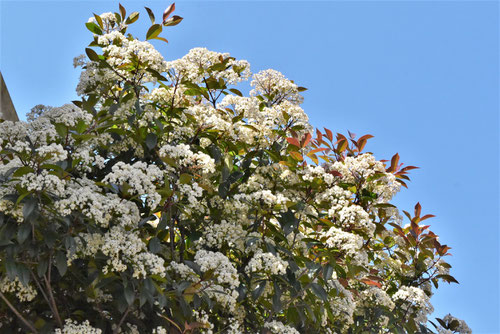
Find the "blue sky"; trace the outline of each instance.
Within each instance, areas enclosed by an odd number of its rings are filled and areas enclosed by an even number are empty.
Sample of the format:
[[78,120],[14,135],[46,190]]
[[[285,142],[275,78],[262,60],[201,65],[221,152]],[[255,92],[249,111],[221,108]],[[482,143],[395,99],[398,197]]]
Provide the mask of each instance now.
[[[193,47],[202,46],[248,60],[254,72],[269,68],[278,70],[308,89],[303,106],[315,127],[327,127],[337,132],[375,135],[366,147],[380,159],[389,158],[398,151],[402,161],[422,168],[413,172],[410,188],[397,195],[396,202],[402,209],[410,210],[419,200],[425,212],[438,216],[429,221],[442,242],[451,246],[453,256],[447,259],[453,266],[452,274],[460,281],[460,286],[443,284],[432,299],[438,317],[449,313],[466,320],[475,333],[499,333],[499,113],[499,4],[495,1],[346,1],[298,2],[294,1],[252,2],[178,1],[176,13],[186,18],[180,25],[169,29],[163,34],[171,43],[154,43],[167,59],[177,59]],[[91,37],[84,24],[91,14],[118,10],[116,1],[0,1],[1,23],[0,67],[20,118],[36,104],[58,106],[78,98],[75,92],[79,71],[72,68],[72,57],[82,54]],[[158,17],[169,3],[164,1],[122,1],[129,12],[140,11],[141,17],[133,33],[144,39],[148,21],[143,5],[153,8]]]

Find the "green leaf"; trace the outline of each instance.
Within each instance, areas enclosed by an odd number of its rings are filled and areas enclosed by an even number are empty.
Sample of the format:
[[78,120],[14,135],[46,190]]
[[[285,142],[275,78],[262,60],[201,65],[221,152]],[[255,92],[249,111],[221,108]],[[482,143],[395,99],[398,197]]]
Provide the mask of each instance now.
[[99,61],[99,56],[93,49],[87,48],[86,47],[85,51],[89,59],[93,61]]
[[242,92],[234,88],[231,88],[228,90],[238,96],[242,97],[244,95],[241,93]]
[[330,264],[326,264],[324,267],[323,272],[323,278],[325,281],[329,280],[332,276],[334,268],[333,270],[333,268]]
[[102,35],[103,33],[100,27],[96,24],[92,22],[88,22],[84,25],[86,25],[87,29],[94,33],[98,35]]
[[139,12],[134,12],[132,13],[131,13],[127,19],[126,18],[125,24],[131,24],[138,20],[139,16]]
[[455,283],[459,284],[459,283],[453,276],[449,275],[441,274],[443,275],[437,275],[436,278],[439,278],[449,283]]
[[149,29],[146,35],[146,40],[152,39],[157,37],[162,31],[162,28],[160,24],[153,24]]
[[148,133],[146,137],[146,138],[145,142],[148,149],[151,150],[157,145],[157,141],[158,139],[156,135],[157,134],[152,133]]
[[147,7],[145,7],[146,10],[148,14],[153,25],[155,24],[155,17],[151,9]]
[[100,28],[103,29],[104,25],[103,24],[102,18],[98,15],[97,15],[94,13],[93,12],[94,17],[96,20]]
[[311,284],[310,282],[311,287],[311,291],[318,297],[322,300],[325,301],[329,300],[328,299],[328,295],[326,291],[322,286],[317,283],[312,282]]
[[17,233],[17,239],[19,243],[19,244],[23,244],[30,234],[32,229],[32,225],[29,223],[23,223],[23,224],[19,226]]
[[273,312],[279,313],[280,312],[282,308],[281,299],[281,291],[279,287],[275,281],[274,284],[274,293],[272,299]]
[[34,197],[29,197],[27,201],[24,203],[23,210],[23,215],[25,219],[28,219],[30,215],[34,212],[37,207],[38,203],[37,199]]
[[12,175],[14,177],[20,177],[26,174],[34,172],[33,168],[32,168],[28,166],[21,166],[23,167],[19,167]]
[[191,183],[192,179],[192,176],[189,174],[184,173],[179,176],[179,182],[182,184],[187,184]]
[[257,300],[262,294],[263,293],[266,286],[266,281],[261,281],[252,292],[252,298],[255,300]]
[[132,285],[129,283],[124,289],[124,295],[125,299],[129,306],[134,302],[135,297],[135,293]]
[[59,251],[58,251],[55,256],[55,265],[59,272],[61,276],[64,276],[67,270],[67,261],[66,256],[63,252]]
[[149,240],[149,242],[148,247],[151,252],[155,254],[159,252],[161,249],[161,245],[160,240],[156,237],[154,237]]

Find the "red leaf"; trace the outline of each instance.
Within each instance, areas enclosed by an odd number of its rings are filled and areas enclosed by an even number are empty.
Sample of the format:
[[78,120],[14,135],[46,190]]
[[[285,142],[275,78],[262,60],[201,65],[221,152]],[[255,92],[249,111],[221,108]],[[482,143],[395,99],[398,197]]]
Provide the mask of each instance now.
[[332,143],[333,140],[333,133],[328,129],[324,128],[326,136]]
[[301,141],[301,146],[302,148],[307,146],[307,145],[310,141],[312,138],[311,134],[309,133],[308,133],[304,135]]
[[354,139],[356,136],[356,134],[352,133],[348,130],[348,133],[351,139]]
[[316,129],[316,133],[317,139],[320,143],[322,140],[322,138],[323,136],[319,129]]
[[295,146],[299,148],[301,147],[299,142],[296,138],[290,137],[286,138],[286,139],[289,143],[290,144]]
[[379,288],[383,287],[382,286],[380,283],[366,278],[364,278],[360,280],[362,282],[368,285],[375,286]]
[[420,217],[421,211],[421,206],[419,202],[417,202],[417,204],[415,206],[415,217]]
[[423,220],[435,217],[435,215],[429,214],[427,214],[420,218],[420,221],[424,221]]

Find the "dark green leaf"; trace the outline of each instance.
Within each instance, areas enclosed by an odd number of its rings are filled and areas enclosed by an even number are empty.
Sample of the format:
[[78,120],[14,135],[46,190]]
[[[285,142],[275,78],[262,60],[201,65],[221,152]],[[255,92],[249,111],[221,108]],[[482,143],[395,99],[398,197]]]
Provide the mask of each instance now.
[[66,256],[63,252],[59,251],[58,251],[55,256],[55,265],[59,272],[61,276],[64,276],[67,270],[67,261]]
[[328,295],[326,291],[322,286],[317,283],[312,282],[311,284],[310,282],[311,287],[311,291],[318,297],[322,300],[325,301],[329,300],[328,299]]
[[32,229],[32,225],[31,224],[26,222],[19,226],[17,233],[17,239],[19,243],[20,244],[24,243],[24,242],[28,237],[30,234]]
[[157,237],[153,237],[153,238],[149,240],[149,242],[148,246],[150,251],[155,254],[159,252],[161,249],[161,245],[160,241]]
[[92,49],[88,48],[86,48],[85,51],[89,59],[93,61],[99,61],[99,57],[97,53]]
[[323,272],[323,278],[325,281],[329,280],[332,276],[333,272],[333,268],[330,264],[326,264],[324,267]]
[[135,298],[135,294],[134,289],[131,283],[129,283],[124,289],[124,297],[126,301],[129,306],[134,302]]
[[146,10],[149,16],[152,23],[153,24],[155,24],[155,17],[151,9],[147,7],[145,7]]
[[238,96],[242,97],[243,95],[238,89],[232,88],[228,90]]
[[262,294],[263,293],[266,286],[266,281],[261,281],[252,292],[252,298],[255,300],[257,300]]
[[147,148],[150,150],[151,150],[156,146],[158,138],[157,138],[156,134],[152,133],[148,133],[145,140]]
[[33,212],[34,212],[37,207],[38,203],[37,199],[34,197],[29,197],[25,203],[24,202],[23,211],[23,215],[25,219],[28,219]]
[[86,25],[87,29],[94,33],[94,34],[101,35],[103,33],[100,27],[96,24],[92,22],[87,22]]

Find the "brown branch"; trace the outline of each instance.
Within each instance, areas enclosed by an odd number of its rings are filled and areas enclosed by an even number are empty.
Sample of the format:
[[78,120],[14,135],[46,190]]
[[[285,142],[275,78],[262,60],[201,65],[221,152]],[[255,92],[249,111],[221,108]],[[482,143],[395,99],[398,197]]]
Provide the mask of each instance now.
[[120,328],[128,314],[131,310],[130,306],[128,306],[125,312],[119,322],[117,327],[113,332],[114,334],[118,334],[120,332]]
[[1,291],[0,294],[0,296],[11,310],[33,333],[38,333],[38,332],[34,326],[33,324],[23,317],[20,313],[9,301],[4,295]]
[[46,285],[50,300],[52,304],[53,312],[57,322],[60,328],[64,327],[56,305],[54,296],[52,292],[52,288],[50,283],[51,279],[51,264],[52,266],[51,260],[51,256],[49,257],[48,270],[48,279],[46,275],[44,275],[45,285],[46,283]]

